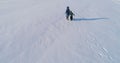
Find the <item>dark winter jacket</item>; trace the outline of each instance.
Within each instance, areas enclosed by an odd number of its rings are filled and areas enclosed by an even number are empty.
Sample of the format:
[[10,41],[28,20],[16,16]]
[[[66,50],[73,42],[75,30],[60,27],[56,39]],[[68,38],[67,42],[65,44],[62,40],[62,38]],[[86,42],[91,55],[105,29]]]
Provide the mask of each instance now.
[[66,15],[70,15],[70,9],[68,7],[66,10]]
[[71,10],[69,13],[69,15],[73,16],[74,15],[75,15]]

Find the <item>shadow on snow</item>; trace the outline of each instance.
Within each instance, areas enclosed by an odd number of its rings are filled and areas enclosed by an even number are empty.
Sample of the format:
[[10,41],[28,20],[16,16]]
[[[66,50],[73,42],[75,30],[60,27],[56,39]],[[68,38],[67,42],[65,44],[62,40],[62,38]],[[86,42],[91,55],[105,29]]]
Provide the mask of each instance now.
[[96,20],[104,20],[109,18],[73,18],[72,22],[73,21],[82,21],[82,20],[86,21],[90,21],[93,20],[91,21]]

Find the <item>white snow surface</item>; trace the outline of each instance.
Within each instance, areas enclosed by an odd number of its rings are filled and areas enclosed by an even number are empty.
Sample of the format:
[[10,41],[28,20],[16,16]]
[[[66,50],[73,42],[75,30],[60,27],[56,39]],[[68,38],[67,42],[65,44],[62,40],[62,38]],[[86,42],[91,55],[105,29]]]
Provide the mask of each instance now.
[[[119,63],[120,61],[120,0],[0,0],[0,63]],[[67,6],[69,6],[72,11],[73,11],[75,15],[73,21],[69,21],[65,19],[65,11]]]

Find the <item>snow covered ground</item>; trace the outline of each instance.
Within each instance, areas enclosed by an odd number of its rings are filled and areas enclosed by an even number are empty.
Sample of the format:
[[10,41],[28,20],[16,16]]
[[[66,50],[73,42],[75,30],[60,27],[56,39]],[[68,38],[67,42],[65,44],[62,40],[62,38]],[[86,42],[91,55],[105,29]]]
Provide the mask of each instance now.
[[[0,0],[0,63],[119,63],[120,61],[120,10],[120,0],[58,0],[7,0]],[[65,11],[67,6],[70,6],[70,8],[75,14],[74,20],[72,21],[67,21],[65,18]]]

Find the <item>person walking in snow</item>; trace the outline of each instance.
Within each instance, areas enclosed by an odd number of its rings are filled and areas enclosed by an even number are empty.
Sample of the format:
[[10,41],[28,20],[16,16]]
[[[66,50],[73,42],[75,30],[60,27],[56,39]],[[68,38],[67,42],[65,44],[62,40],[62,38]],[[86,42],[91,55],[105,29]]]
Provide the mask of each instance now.
[[74,14],[75,15],[71,10],[70,13],[70,19],[72,22],[73,19]]
[[67,7],[65,14],[66,12],[66,18],[68,21],[68,19],[70,15],[70,10],[68,6]]
[[70,20],[73,20],[73,16],[74,14],[69,8],[69,7],[68,5],[65,13],[66,13],[66,18],[68,21],[70,17]]

